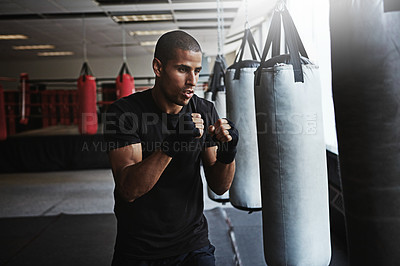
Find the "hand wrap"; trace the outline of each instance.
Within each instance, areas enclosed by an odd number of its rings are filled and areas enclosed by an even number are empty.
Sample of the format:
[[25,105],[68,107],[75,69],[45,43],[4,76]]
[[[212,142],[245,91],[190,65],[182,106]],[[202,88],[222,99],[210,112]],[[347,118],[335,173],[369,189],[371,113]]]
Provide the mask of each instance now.
[[217,156],[217,160],[222,163],[226,164],[230,164],[235,158],[237,151],[237,146],[239,139],[239,133],[235,126],[235,124],[231,121],[225,118],[228,122],[231,128],[229,129],[228,130],[229,134],[232,138],[232,140],[228,142],[221,142],[217,140],[215,135],[214,134],[213,139],[218,145]]
[[192,142],[195,138],[200,136],[200,130],[196,127],[194,122],[193,122],[191,113],[185,113],[179,117],[178,122],[176,126],[172,131],[170,135],[169,135],[164,139],[162,147],[162,151],[169,156],[173,157],[181,151],[181,147],[183,142]]

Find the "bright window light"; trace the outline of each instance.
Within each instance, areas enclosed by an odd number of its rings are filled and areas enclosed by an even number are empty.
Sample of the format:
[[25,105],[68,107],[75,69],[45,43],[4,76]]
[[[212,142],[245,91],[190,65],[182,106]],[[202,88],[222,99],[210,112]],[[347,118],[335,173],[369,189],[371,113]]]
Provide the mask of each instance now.
[[55,46],[53,45],[25,45],[23,46],[13,46],[13,49],[16,50],[36,50],[51,49],[55,49]]
[[20,34],[15,34],[13,35],[0,35],[0,40],[9,40],[24,39],[28,39],[28,37],[24,35]]
[[36,55],[41,56],[66,56],[73,55],[74,53],[70,51],[61,51],[57,52],[40,52]]

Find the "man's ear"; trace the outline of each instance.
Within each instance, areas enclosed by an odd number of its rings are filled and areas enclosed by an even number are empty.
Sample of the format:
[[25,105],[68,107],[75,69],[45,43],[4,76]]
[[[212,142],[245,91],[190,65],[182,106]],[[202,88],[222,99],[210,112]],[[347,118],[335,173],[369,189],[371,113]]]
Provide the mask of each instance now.
[[160,76],[162,72],[162,67],[163,67],[161,62],[158,58],[154,58],[153,61],[153,71],[157,77],[161,77]]

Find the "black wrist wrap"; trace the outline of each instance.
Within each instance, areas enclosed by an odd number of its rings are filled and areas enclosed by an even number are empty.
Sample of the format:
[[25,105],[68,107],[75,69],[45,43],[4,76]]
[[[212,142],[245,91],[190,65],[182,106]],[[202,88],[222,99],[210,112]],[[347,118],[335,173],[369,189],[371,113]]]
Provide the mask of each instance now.
[[222,143],[217,140],[214,137],[214,141],[216,141],[218,145],[217,156],[217,160],[222,163],[226,164],[230,164],[235,158],[237,151],[237,146],[239,139],[239,133],[235,126],[233,122],[225,118],[228,122],[228,123],[231,127],[228,131],[232,139],[231,141]]

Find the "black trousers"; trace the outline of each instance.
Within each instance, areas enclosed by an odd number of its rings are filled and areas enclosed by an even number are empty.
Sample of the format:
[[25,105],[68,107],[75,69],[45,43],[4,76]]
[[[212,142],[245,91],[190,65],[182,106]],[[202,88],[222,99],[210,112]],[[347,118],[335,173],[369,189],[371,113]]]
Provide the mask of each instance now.
[[214,254],[215,248],[212,244],[204,247],[181,255],[161,259],[153,260],[134,260],[130,259],[114,254],[112,266],[167,266],[165,265],[172,266],[215,266],[215,258]]

